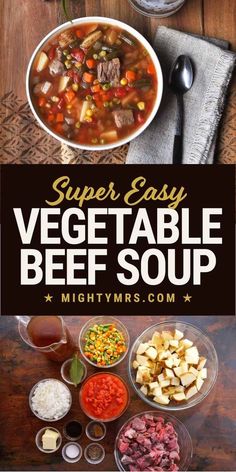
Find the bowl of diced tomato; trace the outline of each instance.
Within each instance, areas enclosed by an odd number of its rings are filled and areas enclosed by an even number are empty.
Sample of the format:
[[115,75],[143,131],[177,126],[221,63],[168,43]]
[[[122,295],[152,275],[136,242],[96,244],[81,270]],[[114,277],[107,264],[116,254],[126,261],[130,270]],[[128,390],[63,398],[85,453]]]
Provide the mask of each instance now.
[[26,92],[31,109],[36,119],[46,132],[61,142],[76,148],[91,150],[105,150],[127,143],[144,131],[154,118],[160,105],[163,89],[163,80],[161,68],[157,55],[151,45],[140,33],[130,26],[115,19],[100,17],[87,17],[73,20],[57,27],[42,40],[33,53],[28,66],[26,80]]
[[81,409],[90,418],[94,420],[99,420],[105,422],[113,421],[120,417],[126,410],[129,404],[130,397],[128,388],[123,379],[119,376],[115,374],[106,372],[101,372],[92,375],[86,379],[81,388],[79,397]]
[[81,329],[79,337],[79,345],[80,351],[85,360],[95,367],[105,369],[117,366],[122,361],[123,361],[128,352],[130,343],[130,339],[128,331],[124,324],[119,320],[110,316],[98,316],[90,318],[87,322]]

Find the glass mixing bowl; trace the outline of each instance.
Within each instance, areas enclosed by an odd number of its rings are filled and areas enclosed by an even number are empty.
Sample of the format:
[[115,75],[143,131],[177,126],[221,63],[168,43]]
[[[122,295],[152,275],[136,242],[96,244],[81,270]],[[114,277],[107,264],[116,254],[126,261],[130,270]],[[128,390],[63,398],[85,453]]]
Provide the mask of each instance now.
[[192,441],[187,429],[183,423],[175,417],[163,411],[162,412],[150,411],[146,411],[138,414],[127,420],[121,428],[117,435],[116,439],[114,452],[116,463],[120,471],[125,471],[127,470],[121,461],[122,455],[118,448],[119,440],[122,433],[128,425],[134,418],[141,417],[146,414],[152,415],[156,417],[161,417],[167,422],[171,422],[178,436],[178,441],[180,449],[180,461],[178,465],[180,471],[184,472],[188,470],[193,454],[193,450]]
[[[124,359],[128,352],[130,344],[130,339],[128,331],[124,325],[121,321],[113,317],[109,316],[98,316],[92,318],[85,324],[81,330],[79,337],[79,345],[80,351],[85,360],[95,367],[105,369],[112,368],[118,365]],[[123,334],[127,348],[125,352],[121,354],[117,361],[109,365],[99,365],[91,360],[85,355],[84,350],[86,344],[85,339],[86,334],[90,328],[97,324],[114,324],[117,329]]]
[[[211,391],[216,381],[218,373],[218,360],[216,351],[211,341],[206,334],[196,327],[191,324],[178,321],[165,321],[154,325],[145,330],[136,340],[133,345],[130,352],[128,367],[129,378],[132,386],[141,399],[146,402],[150,406],[162,410],[172,411],[183,410],[194,406],[201,402]],[[142,343],[148,342],[152,337],[155,331],[161,332],[164,331],[173,331],[176,329],[184,333],[184,337],[192,341],[193,343],[198,349],[200,356],[204,356],[207,360],[206,365],[208,374],[200,391],[195,395],[189,399],[182,402],[176,403],[171,402],[167,405],[164,405],[154,402],[150,396],[148,397],[142,393],[140,389],[141,385],[136,382],[136,369],[134,369],[132,365],[135,358],[138,347]]]

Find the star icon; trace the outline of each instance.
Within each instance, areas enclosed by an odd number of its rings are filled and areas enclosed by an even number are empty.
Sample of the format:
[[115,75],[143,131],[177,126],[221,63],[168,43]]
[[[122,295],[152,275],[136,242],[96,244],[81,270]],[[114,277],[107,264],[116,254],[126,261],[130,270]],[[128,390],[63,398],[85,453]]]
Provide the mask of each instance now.
[[48,295],[44,296],[46,304],[48,302],[52,302],[53,295],[52,297],[49,293]]
[[191,300],[192,296],[191,296],[187,293],[184,297],[183,295],[184,302],[191,302]]

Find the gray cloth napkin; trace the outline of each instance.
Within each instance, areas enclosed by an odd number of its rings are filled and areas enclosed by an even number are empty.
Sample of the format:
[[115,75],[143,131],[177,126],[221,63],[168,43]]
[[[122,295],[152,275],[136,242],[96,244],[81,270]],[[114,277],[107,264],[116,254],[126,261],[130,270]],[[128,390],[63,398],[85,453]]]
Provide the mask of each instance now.
[[191,90],[184,97],[184,129],[183,164],[212,164],[214,160],[214,154],[217,130],[224,106],[227,89],[233,72],[236,55],[226,49],[229,45],[226,41],[216,40],[209,38],[201,38],[162,26],[158,28],[154,43],[155,48],[163,70],[164,88],[162,103],[156,116],[151,124],[138,138],[131,142],[128,153],[126,163],[131,164],[172,164],[173,145],[176,123],[176,97],[167,85],[170,68],[179,55],[186,54],[191,58],[194,68],[194,83]]

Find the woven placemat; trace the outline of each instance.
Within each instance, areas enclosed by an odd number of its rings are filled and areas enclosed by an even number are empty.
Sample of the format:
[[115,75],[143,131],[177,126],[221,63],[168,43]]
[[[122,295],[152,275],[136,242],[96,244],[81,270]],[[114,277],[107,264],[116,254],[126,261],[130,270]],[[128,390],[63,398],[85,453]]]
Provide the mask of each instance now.
[[[77,150],[66,145],[62,145],[43,130],[35,120],[30,110],[28,103],[23,101],[11,91],[0,98],[0,117],[1,121],[0,138],[0,163],[17,164],[84,164],[124,164],[128,149],[128,145],[122,146],[109,151],[101,152],[96,152]],[[236,91],[232,86],[230,89],[226,108],[222,122],[218,141],[217,150],[218,162],[226,164],[236,164]]]

